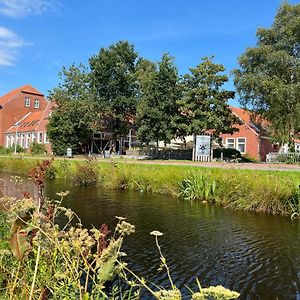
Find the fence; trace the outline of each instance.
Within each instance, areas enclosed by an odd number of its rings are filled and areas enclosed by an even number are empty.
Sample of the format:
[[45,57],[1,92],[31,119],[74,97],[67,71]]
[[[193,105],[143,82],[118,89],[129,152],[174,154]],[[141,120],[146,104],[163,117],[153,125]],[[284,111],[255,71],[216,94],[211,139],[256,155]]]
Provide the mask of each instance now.
[[269,153],[268,155],[267,153],[266,159],[267,163],[300,163],[300,153]]

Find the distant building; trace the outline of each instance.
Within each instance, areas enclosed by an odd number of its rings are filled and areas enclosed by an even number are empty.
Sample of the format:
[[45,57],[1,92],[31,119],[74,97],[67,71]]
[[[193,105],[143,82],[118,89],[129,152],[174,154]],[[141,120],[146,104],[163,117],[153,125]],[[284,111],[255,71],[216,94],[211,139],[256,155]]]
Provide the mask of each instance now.
[[242,123],[241,125],[238,124],[234,126],[240,130],[232,134],[222,134],[221,137],[223,141],[223,145],[227,148],[233,148],[239,151],[243,155],[248,155],[248,156],[261,161],[266,161],[266,155],[271,152],[278,152],[278,146],[273,144],[268,136],[267,131],[268,123],[263,120],[259,120],[252,115],[251,112],[243,109],[231,106],[230,108],[233,114],[239,118]]
[[51,147],[48,141],[46,131],[46,127],[49,115],[51,112],[51,104],[47,100],[43,94],[30,85],[25,85],[11,91],[0,98],[0,145],[6,147],[10,147],[16,144],[25,149],[29,149],[32,142],[44,144],[48,152],[51,152]]

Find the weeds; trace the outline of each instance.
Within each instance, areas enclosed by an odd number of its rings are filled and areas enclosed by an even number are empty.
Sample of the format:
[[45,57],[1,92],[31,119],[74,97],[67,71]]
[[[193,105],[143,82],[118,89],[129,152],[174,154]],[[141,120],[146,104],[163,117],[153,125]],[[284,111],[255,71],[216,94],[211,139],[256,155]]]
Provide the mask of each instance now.
[[[55,160],[47,170],[47,177],[67,180],[80,185],[100,185],[107,189],[128,189],[177,196],[188,200],[198,199],[216,203],[225,207],[246,211],[266,213],[275,215],[298,216],[295,212],[300,211],[297,207],[299,202],[295,197],[295,186],[299,185],[299,172],[283,172],[267,171],[220,169],[212,169],[195,167],[134,164],[128,164],[114,161],[106,162],[62,160]],[[1,158],[0,163],[3,171],[25,174],[39,161],[21,158]]]
[[179,196],[187,200],[193,200],[197,199],[205,201],[213,201],[215,195],[216,185],[216,181],[209,174],[205,173],[197,174],[193,173],[189,173],[187,177],[179,184]]

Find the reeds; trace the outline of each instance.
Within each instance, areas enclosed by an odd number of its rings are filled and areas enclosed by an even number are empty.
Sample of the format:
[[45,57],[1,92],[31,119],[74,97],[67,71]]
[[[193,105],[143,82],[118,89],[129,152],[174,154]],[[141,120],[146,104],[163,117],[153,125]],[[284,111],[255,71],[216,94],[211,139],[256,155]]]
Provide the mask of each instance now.
[[[300,216],[300,194],[299,190],[300,176],[298,172],[286,171],[288,172],[270,171],[223,169],[198,167],[135,163],[127,163],[123,161],[103,161],[99,162],[87,160],[86,161],[62,160],[57,159],[53,163],[47,174],[49,178],[65,179],[80,185],[87,185],[102,186],[107,189],[126,189],[177,196],[185,199],[206,201],[219,204],[225,207],[246,211],[266,213],[276,215],[287,215],[295,217]],[[22,158],[0,158],[1,170],[21,174],[27,174],[30,169],[35,166],[38,160]]]

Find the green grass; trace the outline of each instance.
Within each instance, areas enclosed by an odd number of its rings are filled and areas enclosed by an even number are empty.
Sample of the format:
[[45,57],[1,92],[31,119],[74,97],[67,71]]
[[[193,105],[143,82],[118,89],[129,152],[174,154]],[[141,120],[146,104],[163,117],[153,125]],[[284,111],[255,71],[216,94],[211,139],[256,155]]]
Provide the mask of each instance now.
[[[81,161],[57,159],[53,163],[48,171],[48,178],[66,179],[80,185],[100,185],[108,189],[120,189],[141,190],[146,192],[166,194],[192,200],[203,200],[218,204],[228,208],[279,215],[291,215],[296,212],[300,212],[299,194],[300,172],[290,171],[267,171],[232,169],[210,168],[188,166],[133,163],[110,161]],[[41,160],[25,158],[0,158],[0,170],[17,174],[25,174]]]

